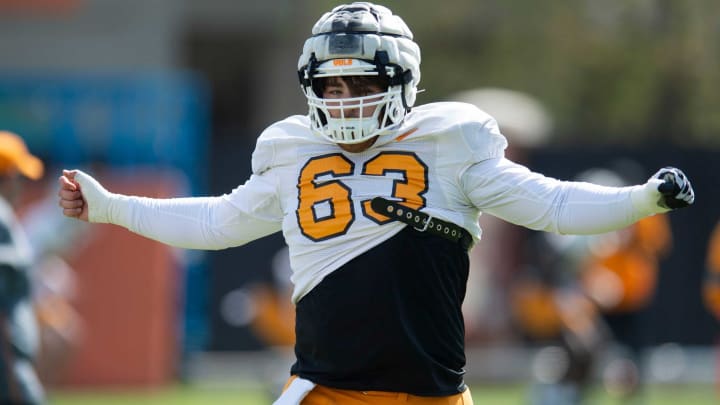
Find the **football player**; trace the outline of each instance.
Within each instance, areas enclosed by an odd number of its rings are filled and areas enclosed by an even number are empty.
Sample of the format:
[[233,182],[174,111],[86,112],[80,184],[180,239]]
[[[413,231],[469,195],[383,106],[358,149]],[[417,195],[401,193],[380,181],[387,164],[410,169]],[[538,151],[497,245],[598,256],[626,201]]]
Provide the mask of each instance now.
[[710,236],[707,251],[708,251],[706,260],[707,274],[703,284],[703,297],[706,308],[720,321],[720,221],[715,226]]
[[43,163],[29,152],[22,138],[12,132],[0,131],[0,404],[41,404],[45,402],[45,395],[35,367],[39,346],[38,326],[32,304],[30,268],[33,264],[32,250],[13,208],[21,188],[21,176],[36,180],[42,177],[44,169]]
[[642,185],[616,188],[561,181],[543,176],[503,157],[506,141],[493,118],[470,104],[447,102],[415,106],[420,73],[420,50],[404,21],[386,8],[363,1],[336,7],[317,21],[298,61],[300,85],[308,101],[309,114],[290,116],[271,125],[259,136],[252,158],[253,175],[230,193],[214,197],[155,199],[111,193],[90,175],[78,170],[64,171],[59,180],[59,196],[64,215],[98,223],[112,223],[172,246],[196,249],[225,249],[282,231],[290,253],[296,310],[296,358],[287,387],[276,404],[395,404],[472,404],[470,393],[463,379],[465,362],[462,307],[468,273],[468,248],[480,240],[479,216],[481,211],[529,228],[562,233],[597,233],[625,227],[641,218],[692,204],[694,196],[690,183],[678,168],[664,168]]

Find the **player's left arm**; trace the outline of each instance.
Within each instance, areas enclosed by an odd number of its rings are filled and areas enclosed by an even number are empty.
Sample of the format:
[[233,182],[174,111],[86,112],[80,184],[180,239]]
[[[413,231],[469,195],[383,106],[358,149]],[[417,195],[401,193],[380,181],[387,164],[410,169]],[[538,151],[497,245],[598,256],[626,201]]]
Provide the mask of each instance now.
[[463,175],[462,184],[469,198],[480,210],[510,222],[533,229],[569,234],[588,234],[601,233],[623,228],[647,216],[691,205],[694,200],[694,192],[688,179],[679,169],[666,168],[659,171],[644,184],[627,187],[608,187],[582,182],[561,181],[532,172],[527,168],[504,158],[492,158],[472,165]]

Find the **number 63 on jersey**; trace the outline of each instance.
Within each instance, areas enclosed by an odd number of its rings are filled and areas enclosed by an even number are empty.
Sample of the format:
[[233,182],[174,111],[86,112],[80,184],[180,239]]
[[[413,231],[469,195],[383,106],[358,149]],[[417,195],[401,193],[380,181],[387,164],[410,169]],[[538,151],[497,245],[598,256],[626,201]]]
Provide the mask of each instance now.
[[[298,208],[296,212],[299,226],[303,235],[314,241],[321,241],[345,234],[356,219],[352,201],[353,191],[343,180],[353,176],[387,176],[392,173],[400,178],[394,178],[390,198],[399,201],[408,208],[419,209],[425,207],[426,201],[424,196],[428,187],[428,168],[414,152],[381,152],[364,163],[359,173],[355,174],[355,164],[340,152],[311,158],[301,169],[298,180]],[[363,215],[379,224],[388,223],[391,219],[371,209],[369,199],[361,201]],[[317,215],[317,207],[323,203],[330,206],[330,214],[321,217]],[[319,178],[331,176],[331,180],[323,181]]]

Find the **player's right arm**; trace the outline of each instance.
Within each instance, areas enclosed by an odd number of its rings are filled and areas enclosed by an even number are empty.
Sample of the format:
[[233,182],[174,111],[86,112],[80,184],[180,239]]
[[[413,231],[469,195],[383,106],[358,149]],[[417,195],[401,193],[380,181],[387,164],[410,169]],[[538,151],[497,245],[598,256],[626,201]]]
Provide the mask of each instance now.
[[137,234],[174,246],[184,248],[215,250],[241,245],[281,230],[282,214],[276,191],[276,182],[272,169],[272,149],[260,142],[253,156],[254,173],[247,182],[227,194],[221,196],[160,199],[124,195],[110,192],[91,176],[79,170],[65,170],[59,180],[59,203],[64,215],[93,223],[109,223],[122,226]]

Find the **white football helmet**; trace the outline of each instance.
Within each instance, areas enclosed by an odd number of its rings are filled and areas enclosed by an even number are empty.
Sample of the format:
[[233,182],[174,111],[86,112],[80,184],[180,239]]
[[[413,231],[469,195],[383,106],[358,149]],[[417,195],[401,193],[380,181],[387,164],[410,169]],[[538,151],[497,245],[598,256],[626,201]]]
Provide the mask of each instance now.
[[[415,102],[420,75],[420,49],[413,39],[413,35],[403,20],[385,7],[366,2],[356,2],[336,7],[321,17],[313,27],[311,37],[306,41],[297,65],[301,87],[308,100],[312,131],[337,143],[350,144],[359,143],[393,128],[400,124]],[[332,76],[376,76],[387,79],[389,86],[385,92],[361,97],[334,99],[323,99],[314,79]],[[369,106],[376,106],[371,116],[345,117],[344,108],[362,109]],[[341,111],[340,118],[332,118],[328,110]]]

